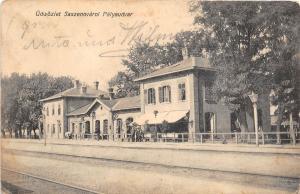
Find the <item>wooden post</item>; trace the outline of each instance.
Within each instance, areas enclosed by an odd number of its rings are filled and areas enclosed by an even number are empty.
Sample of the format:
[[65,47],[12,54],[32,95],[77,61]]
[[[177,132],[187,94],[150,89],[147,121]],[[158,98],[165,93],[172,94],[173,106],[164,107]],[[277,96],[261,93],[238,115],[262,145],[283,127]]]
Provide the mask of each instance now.
[[260,145],[259,144],[258,139],[258,122],[257,107],[257,103],[253,103],[254,118],[255,132],[256,146]]
[[296,143],[296,140],[295,133],[293,125],[293,117],[292,113],[290,113],[289,118],[290,129],[290,133],[292,140],[293,145],[297,144]]
[[192,133],[193,143],[195,142],[195,137],[194,133]]
[[200,133],[200,137],[201,145],[203,142],[203,135],[204,134]]

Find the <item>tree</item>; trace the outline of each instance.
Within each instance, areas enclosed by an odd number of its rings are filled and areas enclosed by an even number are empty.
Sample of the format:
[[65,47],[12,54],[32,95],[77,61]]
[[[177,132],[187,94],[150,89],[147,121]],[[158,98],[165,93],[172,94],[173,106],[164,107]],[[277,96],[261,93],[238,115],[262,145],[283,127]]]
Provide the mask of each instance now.
[[[237,110],[243,110],[244,114],[240,115],[240,120],[247,130],[247,124],[245,119],[245,108],[249,102],[246,95],[252,90],[259,94],[264,94],[269,93],[271,89],[278,88],[280,84],[278,83],[282,77],[277,74],[283,70],[291,71],[295,67],[292,61],[294,56],[299,52],[298,48],[299,42],[299,14],[300,12],[298,3],[287,2],[209,2],[195,1],[191,3],[191,12],[197,13],[194,23],[201,26],[207,38],[207,48],[213,65],[219,69],[215,86],[215,90],[220,98],[224,98],[227,104],[231,105]],[[292,79],[296,79],[294,75],[284,71],[285,74]],[[292,99],[296,99],[292,93],[286,94]]]
[[182,60],[182,48],[187,47],[191,55],[198,56],[202,55],[203,42],[206,42],[201,39],[203,36],[202,32],[194,31],[187,31],[176,34],[174,41],[168,43],[162,44],[155,43],[157,44],[152,45],[148,42],[136,42],[136,44],[131,47],[127,58],[122,60],[122,64],[126,67],[126,72],[119,72],[116,76],[111,79],[109,83],[111,87],[117,87],[117,96],[122,97],[126,96],[139,95],[139,89],[138,84],[133,81],[136,78],[147,74],[159,68],[173,64],[177,63],[178,61]]
[[42,104],[39,100],[43,99],[62,91],[72,87],[72,82],[70,77],[59,77],[55,78],[45,73],[32,74],[29,76],[22,74],[14,73],[9,76],[3,77],[1,80],[1,117],[2,129],[0,130],[8,129],[11,136],[14,129],[16,137],[23,137],[22,129],[26,129],[29,135],[33,129],[34,132],[38,128],[38,124],[42,109]]

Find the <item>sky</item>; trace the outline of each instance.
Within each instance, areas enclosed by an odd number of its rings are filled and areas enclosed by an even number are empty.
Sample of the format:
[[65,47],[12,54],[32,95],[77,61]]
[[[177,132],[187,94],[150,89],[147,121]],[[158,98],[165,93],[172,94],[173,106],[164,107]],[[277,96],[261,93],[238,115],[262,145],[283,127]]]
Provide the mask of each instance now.
[[[97,80],[100,82],[100,88],[107,89],[107,82],[119,71],[124,70],[125,67],[121,64],[121,60],[125,58],[131,45],[139,38],[143,40],[149,40],[152,44],[158,40],[161,41],[160,37],[164,36],[168,37],[163,41],[170,41],[173,34],[185,30],[192,29],[193,17],[188,11],[188,5],[186,0],[172,0],[156,1],[152,0],[144,1],[131,0],[119,1],[97,1],[89,0],[85,1],[75,0],[58,0],[34,1],[30,0],[22,1],[16,1],[12,0],[3,2],[1,9],[1,32],[2,38],[1,67],[2,75],[8,75],[14,72],[24,73],[29,74],[39,72],[46,72],[52,75],[57,76],[66,75],[90,84]],[[100,15],[97,16],[64,16],[66,10],[68,13],[83,12],[88,13],[92,12]],[[117,17],[110,13],[125,13],[125,17]],[[41,16],[41,13],[47,13],[49,12],[57,16]]]

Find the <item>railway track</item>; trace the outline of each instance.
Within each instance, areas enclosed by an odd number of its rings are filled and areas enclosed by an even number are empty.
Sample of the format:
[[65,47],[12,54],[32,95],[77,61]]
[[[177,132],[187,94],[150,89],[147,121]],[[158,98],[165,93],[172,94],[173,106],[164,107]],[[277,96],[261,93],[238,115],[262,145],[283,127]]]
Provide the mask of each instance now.
[[151,163],[140,162],[119,160],[103,158],[93,157],[80,156],[64,154],[44,152],[28,151],[8,149],[4,149],[2,153],[6,154],[23,155],[31,157],[41,157],[51,159],[82,163],[93,165],[108,166],[114,168],[122,168],[155,172],[165,173],[174,175],[179,176],[196,177],[201,178],[212,179],[217,181],[234,182],[241,184],[245,184],[254,185],[260,187],[267,187],[279,189],[283,190],[294,191],[299,189],[299,185],[300,181],[299,178],[274,176],[268,175],[264,175],[226,171],[215,170],[195,168],[185,167],[170,165]]
[[[92,194],[99,194],[99,192],[95,191],[85,188],[73,185],[63,183],[43,177],[38,176],[15,170],[1,167],[2,179],[1,181],[4,192],[9,193],[69,193]],[[28,188],[28,184],[32,184],[32,183],[44,186],[42,187],[33,186],[34,188],[32,189]],[[7,180],[7,175],[8,176],[13,177],[13,180]],[[44,189],[46,188],[47,190]]]

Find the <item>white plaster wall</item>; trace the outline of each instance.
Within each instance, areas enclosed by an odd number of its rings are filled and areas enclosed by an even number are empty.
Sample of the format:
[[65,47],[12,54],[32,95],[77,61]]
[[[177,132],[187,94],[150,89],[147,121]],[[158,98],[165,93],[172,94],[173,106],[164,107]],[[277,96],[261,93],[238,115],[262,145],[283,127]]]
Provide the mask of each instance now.
[[[143,90],[151,88],[155,89],[156,100],[156,104],[149,104],[145,103],[144,105],[144,109],[146,114],[148,113],[152,114],[156,109],[159,112],[164,112],[178,110],[190,110],[189,103],[190,98],[189,94],[189,90],[190,84],[188,78],[188,76],[184,75],[179,75],[177,76],[172,76],[162,77],[153,81],[145,82],[143,86],[143,88],[141,92],[141,102],[143,102],[144,96],[144,92]],[[159,87],[166,86],[164,85],[169,85],[171,88],[171,102],[166,102],[160,103],[159,100]],[[183,101],[179,100],[179,95],[178,84],[180,84],[181,83],[185,83],[186,89],[186,100]]]
[[[65,113],[64,99],[56,99],[58,100],[47,101],[49,102],[44,102],[43,107],[45,111],[44,112],[45,117],[44,122],[44,128],[46,133],[46,137],[49,138],[64,138],[64,128],[65,130],[64,121],[64,111]],[[58,108],[59,104],[61,108],[61,112],[59,116],[58,114]],[[59,133],[58,121],[60,121],[61,125],[61,130]],[[52,127],[54,123],[55,125],[55,133],[52,133]],[[54,104],[54,115],[52,115],[52,107]],[[49,110],[49,115],[47,115],[47,106]],[[48,125],[49,123],[49,127],[48,129]]]

